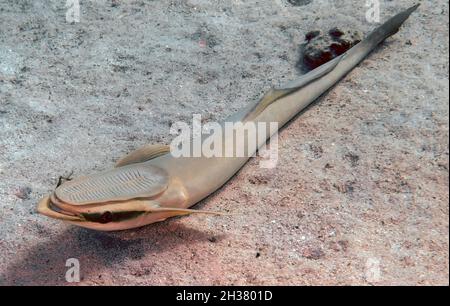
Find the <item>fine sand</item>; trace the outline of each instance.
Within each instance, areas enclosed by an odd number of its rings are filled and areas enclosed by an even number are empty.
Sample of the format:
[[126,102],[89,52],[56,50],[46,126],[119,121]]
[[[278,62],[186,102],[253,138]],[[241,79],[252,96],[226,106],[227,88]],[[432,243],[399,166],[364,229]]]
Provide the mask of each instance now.
[[[59,176],[90,174],[112,167],[118,158],[146,143],[170,143],[169,126],[176,121],[190,122],[193,114],[202,114],[205,121],[218,121],[258,98],[272,86],[280,85],[303,74],[303,69],[298,64],[305,33],[315,29],[327,30],[335,26],[356,29],[366,34],[378,25],[366,21],[365,1],[337,0],[296,1],[303,5],[294,6],[286,0],[262,1],[175,0],[171,1],[109,0],[81,1],[80,22],[71,24],[66,21],[65,1],[0,0],[0,285],[65,284],[66,260],[74,257],[80,261],[81,284],[216,285],[338,285],[361,284],[384,285],[449,284],[449,125],[448,120],[449,80],[449,52],[448,1],[424,1],[396,35],[389,39],[329,92],[286,126],[279,134],[279,161],[274,169],[259,168],[260,158],[254,158],[225,186],[194,208],[231,212],[232,216],[191,215],[124,232],[101,233],[75,227],[36,214],[36,203],[55,188]],[[411,0],[381,1],[381,21],[414,4]]]

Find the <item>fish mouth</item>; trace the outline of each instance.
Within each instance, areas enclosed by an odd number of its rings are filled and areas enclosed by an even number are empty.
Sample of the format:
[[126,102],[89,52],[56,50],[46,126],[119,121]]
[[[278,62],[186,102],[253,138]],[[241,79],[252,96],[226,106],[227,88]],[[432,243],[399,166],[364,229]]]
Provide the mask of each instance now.
[[132,164],[86,176],[80,177],[74,180],[68,181],[57,187],[52,193],[41,200],[38,205],[38,212],[49,217],[67,221],[92,222],[92,217],[105,212],[107,217],[111,212],[123,215],[132,212],[144,212],[154,205],[150,200],[159,196],[168,188],[169,180],[168,173],[163,169],[155,166],[143,164]]
[[58,198],[55,192],[54,192],[49,195],[44,197],[38,204],[37,211],[41,214],[51,218],[58,219],[63,221],[80,222],[87,222],[89,218],[86,218],[86,215],[94,212],[103,211],[103,207],[111,208],[111,204],[115,206],[118,204],[125,204],[126,202],[95,203],[88,205],[78,205],[64,202]]
[[143,221],[146,214],[145,208],[152,204],[147,201],[134,200],[130,201],[103,203],[79,206],[66,203],[61,204],[53,202],[54,194],[51,194],[44,197],[37,205],[37,211],[42,215],[81,227],[102,231],[112,231],[121,230],[144,225]]
[[46,196],[38,203],[37,210],[40,214],[47,216],[51,218],[57,219],[65,221],[74,221],[81,222],[85,221],[84,217],[80,214],[78,214],[65,210],[58,206],[54,204],[51,200],[51,195]]
[[95,203],[84,205],[78,205],[64,202],[60,200],[54,192],[53,193],[45,197],[38,203],[37,210],[39,213],[48,217],[58,219],[64,221],[77,222],[97,222],[101,223],[108,220],[100,220],[95,221],[89,216],[101,214],[111,215],[113,212],[118,214],[122,213],[140,212],[145,211],[145,208],[149,205],[149,201],[138,200],[114,201],[103,203]]

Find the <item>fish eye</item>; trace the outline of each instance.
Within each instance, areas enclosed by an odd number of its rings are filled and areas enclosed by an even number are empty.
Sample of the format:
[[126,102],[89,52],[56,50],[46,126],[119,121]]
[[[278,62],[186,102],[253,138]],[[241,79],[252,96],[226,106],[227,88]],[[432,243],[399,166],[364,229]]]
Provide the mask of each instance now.
[[111,222],[113,218],[113,214],[109,211],[105,211],[107,212],[102,213],[98,221],[99,221],[99,223],[105,224]]

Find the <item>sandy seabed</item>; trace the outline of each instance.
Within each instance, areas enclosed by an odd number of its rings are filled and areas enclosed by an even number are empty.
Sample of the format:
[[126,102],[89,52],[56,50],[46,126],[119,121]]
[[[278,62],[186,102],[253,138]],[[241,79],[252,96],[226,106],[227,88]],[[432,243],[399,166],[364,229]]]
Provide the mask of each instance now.
[[[66,259],[78,258],[81,269],[81,284],[257,285],[348,285],[363,284],[384,285],[449,284],[449,108],[448,1],[425,1],[395,36],[389,39],[327,94],[289,124],[279,133],[279,159],[276,169],[259,168],[259,158],[254,158],[224,187],[195,207],[203,209],[232,212],[232,217],[198,215],[172,219],[135,230],[113,233],[100,233],[71,226],[36,214],[36,204],[40,198],[54,189],[59,176],[72,173],[76,176],[111,168],[115,160],[145,143],[170,143],[169,126],[176,121],[190,121],[192,114],[201,114],[208,121],[220,120],[261,96],[267,89],[298,77],[303,71],[298,65],[304,35],[314,29],[326,30],[336,26],[358,29],[367,34],[376,24],[367,23],[365,1],[335,1],[313,0],[296,7],[285,1],[213,1],[209,0],[165,1],[81,1],[80,22],[71,24],[66,21],[65,1],[0,0],[0,285],[66,284]],[[382,20],[412,5],[411,1],[381,1]]]

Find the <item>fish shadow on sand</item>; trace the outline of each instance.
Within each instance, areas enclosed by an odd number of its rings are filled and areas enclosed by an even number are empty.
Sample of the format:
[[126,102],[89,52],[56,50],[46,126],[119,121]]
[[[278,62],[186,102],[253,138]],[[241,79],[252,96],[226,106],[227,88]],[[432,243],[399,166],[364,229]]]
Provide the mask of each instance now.
[[0,277],[0,285],[68,285],[65,276],[68,269],[65,262],[70,258],[77,258],[80,263],[81,281],[94,279],[105,270],[113,271],[115,266],[119,266],[126,260],[138,260],[143,258],[151,252],[158,253],[174,247],[178,244],[193,244],[205,242],[211,237],[208,233],[189,228],[176,221],[178,217],[168,221],[150,225],[137,229],[118,232],[98,232],[76,227],[70,227],[50,241],[33,246],[26,255],[10,265]]

